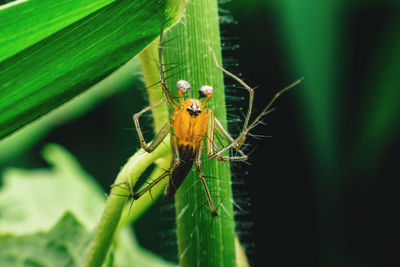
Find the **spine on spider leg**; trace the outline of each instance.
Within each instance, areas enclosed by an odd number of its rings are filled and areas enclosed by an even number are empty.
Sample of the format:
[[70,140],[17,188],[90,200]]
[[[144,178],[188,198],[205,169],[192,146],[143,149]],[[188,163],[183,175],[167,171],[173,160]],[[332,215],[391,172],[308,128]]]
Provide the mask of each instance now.
[[[213,218],[207,204],[207,199],[201,184],[196,182],[200,179],[195,171],[191,171],[176,194],[176,212],[179,259],[181,266],[235,266],[235,225],[233,215],[231,179],[229,165],[215,160],[207,160],[203,157],[202,169],[207,177],[206,181],[220,216]],[[223,75],[216,67],[212,57],[212,50],[216,52],[219,62],[221,62],[221,51],[217,0],[196,0],[187,2],[186,13],[182,22],[165,34],[163,53],[164,62],[168,64],[176,64],[176,68],[166,74],[168,88],[175,88],[177,80],[183,79],[190,82],[194,90],[189,91],[187,97],[199,98],[197,89],[206,84],[214,87],[215,91],[208,107],[212,109],[216,117],[226,126],[226,114]]]
[[[155,103],[160,100],[163,96],[161,87],[159,83],[160,76],[157,70],[157,64],[155,60],[157,56],[157,50],[159,39],[157,38],[146,49],[141,52],[140,57],[141,64],[148,96],[150,105]],[[154,125],[154,131],[159,132],[164,124],[168,121],[169,117],[168,112],[168,108],[166,102],[164,102],[152,109],[152,114]]]

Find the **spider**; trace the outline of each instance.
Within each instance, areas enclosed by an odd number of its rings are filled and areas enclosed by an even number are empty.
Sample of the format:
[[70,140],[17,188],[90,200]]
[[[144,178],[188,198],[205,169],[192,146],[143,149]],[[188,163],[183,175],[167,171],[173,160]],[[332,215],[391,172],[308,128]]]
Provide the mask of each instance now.
[[[165,178],[169,176],[169,181],[164,194],[167,199],[172,199],[178,189],[188,174],[194,163],[205,193],[212,217],[218,216],[217,210],[207,185],[205,176],[202,169],[202,153],[206,147],[208,158],[214,158],[220,161],[245,161],[249,158],[241,149],[246,140],[250,130],[255,127],[260,120],[268,111],[271,106],[281,94],[300,83],[303,79],[301,78],[278,92],[270,101],[258,116],[249,124],[252,113],[254,94],[254,90],[239,78],[219,65],[214,51],[211,51],[216,67],[242,85],[249,93],[249,101],[248,110],[240,134],[235,138],[233,138],[214,115],[212,110],[207,105],[213,94],[213,87],[206,85],[202,86],[199,90],[200,99],[189,98],[185,98],[184,95],[191,87],[188,81],[182,80],[177,81],[178,99],[174,98],[165,81],[162,58],[162,45],[163,31],[161,31],[159,39],[158,50],[158,60],[157,64],[160,77],[160,83],[165,97],[156,103],[145,108],[133,116],[134,124],[140,140],[140,145],[146,152],[150,153],[154,151],[170,133],[172,154],[171,164],[164,174],[154,180],[147,186],[135,194],[127,182],[112,185],[113,187],[123,184],[127,187],[133,200],[136,200],[152,188],[156,184]],[[150,110],[165,101],[172,110],[170,121],[166,123],[156,135],[152,142],[148,144],[144,139],[139,122],[139,118],[146,112]],[[216,134],[223,138],[227,144],[219,148],[214,139]],[[238,153],[234,156],[221,155],[229,149],[235,149]]]

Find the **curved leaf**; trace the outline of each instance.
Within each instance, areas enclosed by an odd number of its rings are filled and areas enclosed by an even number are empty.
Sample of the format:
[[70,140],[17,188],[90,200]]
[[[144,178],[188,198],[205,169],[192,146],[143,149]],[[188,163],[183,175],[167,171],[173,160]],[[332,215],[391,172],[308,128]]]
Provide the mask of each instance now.
[[[9,57],[0,62],[0,126],[0,139],[43,115],[82,92],[115,70],[145,48],[159,33],[165,7],[164,1],[151,0],[147,1],[138,1],[120,0],[111,3],[84,17],[52,34],[44,39]],[[176,22],[182,11],[182,1],[172,0],[167,3],[167,10],[166,15],[167,27]],[[0,17],[4,18],[7,10],[1,10]],[[4,36],[5,30],[2,28],[0,36]],[[21,12],[17,17],[23,17]]]
[[9,57],[52,34],[61,29],[99,9],[115,0],[84,0],[80,1],[74,0],[55,1],[47,0],[31,0],[29,1],[24,0],[20,1],[14,1],[8,4],[0,5],[0,38],[1,42],[0,51],[0,61]]

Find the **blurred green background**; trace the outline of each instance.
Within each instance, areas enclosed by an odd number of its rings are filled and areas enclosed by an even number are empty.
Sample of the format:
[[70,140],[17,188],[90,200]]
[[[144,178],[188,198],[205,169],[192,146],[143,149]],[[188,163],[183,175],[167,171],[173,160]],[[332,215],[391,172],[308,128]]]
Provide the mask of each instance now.
[[[250,138],[248,151],[250,155],[249,164],[237,164],[233,165],[235,200],[237,204],[237,229],[251,263],[258,266],[399,266],[400,234],[398,217],[396,211],[400,201],[398,164],[400,157],[399,124],[400,104],[400,3],[396,1],[319,1],[315,0],[265,1],[254,0],[221,3],[221,26],[225,67],[238,74],[252,87],[256,87],[255,110],[261,110],[277,91],[301,76],[305,78],[304,82],[278,100],[273,111],[264,120],[265,124],[255,129],[253,135],[272,136]],[[147,103],[145,92],[136,63],[132,63],[130,70],[107,84],[106,90],[90,89],[99,93],[88,97],[74,107],[61,112],[53,120],[50,114],[43,122],[21,130],[19,139],[12,137],[0,143],[0,167],[2,171],[9,167],[34,168],[47,166],[39,154],[45,144],[52,142],[60,144],[70,151],[90,174],[97,179],[107,193],[120,168],[138,147],[138,138],[133,128],[132,115],[142,109]],[[142,245],[167,259],[176,261],[174,218],[171,214],[171,203],[161,200],[135,224],[135,232]],[[227,96],[231,132],[237,133],[246,107],[246,92],[227,80]],[[151,132],[151,117],[147,117],[148,126],[146,131]]]

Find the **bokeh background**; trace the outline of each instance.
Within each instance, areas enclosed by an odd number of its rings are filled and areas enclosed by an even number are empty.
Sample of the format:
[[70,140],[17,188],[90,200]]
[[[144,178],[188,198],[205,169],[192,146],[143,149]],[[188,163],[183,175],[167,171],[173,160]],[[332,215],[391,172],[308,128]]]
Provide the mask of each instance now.
[[[400,266],[400,220],[397,215],[400,183],[398,166],[400,158],[399,124],[400,104],[400,3],[396,1],[336,1],[332,0],[274,1],[251,0],[221,3],[221,27],[225,67],[238,74],[250,85],[256,88],[255,110],[261,110],[277,91],[303,75],[304,82],[278,100],[274,109],[254,132],[258,137],[249,139],[250,164],[234,164],[233,169],[238,221],[237,228],[252,265],[261,266]],[[111,89],[96,95],[47,123],[21,131],[19,138],[10,139],[0,152],[0,167],[2,171],[11,166],[26,168],[47,167],[46,163],[41,159],[40,152],[44,145],[50,142],[58,143],[67,148],[90,174],[108,191],[120,168],[138,147],[137,136],[133,128],[132,115],[146,106],[145,90],[135,66],[126,76],[112,83]],[[135,231],[141,245],[170,260],[176,260],[176,250],[174,226],[169,203],[161,200],[135,224]],[[231,132],[238,132],[238,120],[246,109],[246,92],[234,87],[232,81],[227,80],[227,95]],[[151,131],[151,117],[146,131]]]

